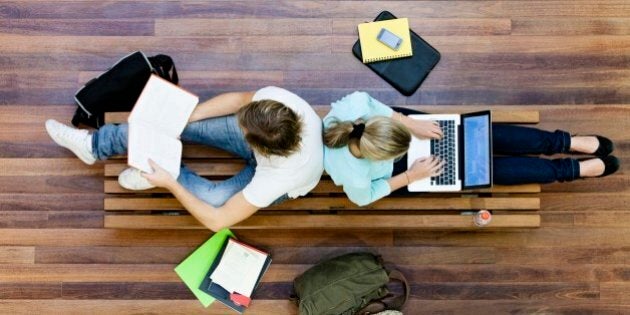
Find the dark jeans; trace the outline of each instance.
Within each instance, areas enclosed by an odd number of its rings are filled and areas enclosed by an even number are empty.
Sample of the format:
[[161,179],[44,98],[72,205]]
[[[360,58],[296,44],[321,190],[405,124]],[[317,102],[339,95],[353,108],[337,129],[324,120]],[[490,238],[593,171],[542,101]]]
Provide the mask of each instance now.
[[[547,159],[536,157],[516,156],[520,155],[549,155],[568,152],[570,147],[570,134],[564,131],[558,130],[550,132],[528,127],[494,123],[492,127],[493,153],[507,156],[493,156],[493,183],[501,185],[514,185],[530,183],[546,183],[570,181],[579,178],[579,162],[575,159],[566,158],[552,159]],[[405,156],[394,164],[393,175],[397,175],[407,170],[407,157]],[[404,115],[414,114],[425,114],[425,113],[403,108],[393,108]]]

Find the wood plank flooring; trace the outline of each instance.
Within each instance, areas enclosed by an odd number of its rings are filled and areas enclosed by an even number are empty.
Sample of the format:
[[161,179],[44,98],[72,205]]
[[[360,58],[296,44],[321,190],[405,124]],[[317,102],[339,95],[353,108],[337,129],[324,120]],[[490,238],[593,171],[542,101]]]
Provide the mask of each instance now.
[[[75,108],[72,96],[78,87],[133,50],[171,54],[178,68],[182,85],[205,99],[225,91],[252,90],[271,84],[292,90],[314,105],[325,105],[355,90],[362,90],[391,105],[422,105],[423,110],[448,111],[449,107],[477,109],[488,104],[541,111],[539,127],[549,130],[564,129],[579,134],[604,134],[615,140],[623,171],[608,178],[543,185],[541,229],[501,231],[318,230],[238,231],[240,239],[270,251],[275,259],[248,314],[294,314],[298,311],[288,300],[292,278],[321,259],[352,251],[369,250],[380,253],[408,275],[412,282],[412,297],[404,314],[630,314],[630,157],[630,1],[617,0],[483,1],[283,1],[261,0],[217,1],[174,1],[0,0],[0,314],[226,314],[230,311],[218,304],[204,310],[171,269],[211,233],[203,230],[109,230],[103,228],[103,164],[85,166],[65,150],[54,145],[44,131],[43,122],[51,117],[68,123]],[[442,53],[442,60],[414,96],[402,96],[354,58],[349,50],[356,39],[356,24],[373,19],[382,9],[410,19],[411,27]]]

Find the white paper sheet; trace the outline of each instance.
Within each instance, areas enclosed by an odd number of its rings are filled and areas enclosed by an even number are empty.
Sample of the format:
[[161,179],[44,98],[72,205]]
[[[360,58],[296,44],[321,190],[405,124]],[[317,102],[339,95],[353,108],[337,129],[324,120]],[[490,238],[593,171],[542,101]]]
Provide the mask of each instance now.
[[210,277],[212,281],[218,284],[231,293],[235,292],[245,296],[250,297],[267,258],[266,254],[250,248],[230,239],[219,264]]
[[178,138],[185,127],[198,102],[198,97],[171,83],[153,74],[145,86],[128,119],[129,125],[128,164],[148,173],[152,172],[148,162],[149,158],[165,169],[176,179],[179,174],[181,161],[182,145]]

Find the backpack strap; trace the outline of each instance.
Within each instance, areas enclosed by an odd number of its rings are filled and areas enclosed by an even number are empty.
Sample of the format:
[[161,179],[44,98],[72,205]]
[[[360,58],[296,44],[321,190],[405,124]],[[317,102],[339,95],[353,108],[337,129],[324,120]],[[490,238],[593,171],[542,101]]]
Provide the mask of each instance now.
[[401,295],[388,294],[383,298],[371,301],[368,305],[356,312],[355,314],[360,315],[366,315],[378,313],[385,310],[400,310],[409,298],[410,292],[410,287],[406,278],[400,271],[396,270],[391,270],[388,276],[390,280],[399,281],[403,284],[404,293]]
[[173,61],[171,57],[161,54],[159,54],[148,58],[152,65],[159,76],[175,84],[178,84],[178,75]]
[[383,299],[385,303],[386,303],[388,307],[396,310],[400,310],[404,304],[408,301],[410,294],[410,287],[408,282],[406,278],[400,271],[396,270],[392,270],[389,274],[390,280],[395,280],[400,281],[403,285],[404,292],[403,295],[399,295],[392,298],[393,299],[388,299],[388,296]]

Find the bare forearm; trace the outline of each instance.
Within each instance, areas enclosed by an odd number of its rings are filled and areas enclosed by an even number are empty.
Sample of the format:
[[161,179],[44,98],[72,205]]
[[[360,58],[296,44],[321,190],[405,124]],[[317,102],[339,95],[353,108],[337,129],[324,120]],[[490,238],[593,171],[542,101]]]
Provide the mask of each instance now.
[[408,185],[409,183],[409,178],[405,171],[402,173],[397,175],[393,177],[388,180],[388,183],[392,192]]
[[407,116],[395,111],[392,114],[392,119],[400,122],[406,127],[412,130],[414,119],[407,117]]
[[189,120],[191,122],[213,117],[217,117],[234,114],[243,106],[251,102],[254,92],[231,92],[218,95],[198,105],[192,114]]

